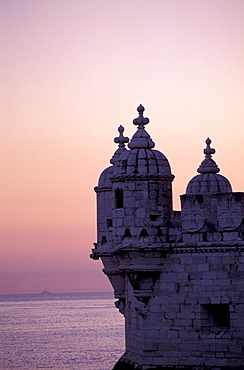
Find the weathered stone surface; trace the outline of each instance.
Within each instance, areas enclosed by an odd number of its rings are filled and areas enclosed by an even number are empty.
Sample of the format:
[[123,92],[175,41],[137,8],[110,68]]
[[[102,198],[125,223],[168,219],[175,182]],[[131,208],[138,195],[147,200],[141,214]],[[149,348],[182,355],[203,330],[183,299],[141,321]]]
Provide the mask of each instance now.
[[98,185],[95,189],[97,196],[98,239],[91,257],[95,259],[101,258],[104,265],[104,272],[108,277],[113,287],[117,299],[116,306],[125,317],[126,351],[113,370],[129,369],[147,370],[152,369],[227,370],[244,368],[244,193],[233,193],[229,181],[224,177],[218,174],[219,170],[212,158],[215,150],[210,147],[211,139],[206,140],[205,158],[198,169],[199,174],[189,182],[186,193],[181,196],[182,212],[172,210],[172,193],[171,184],[174,177],[171,173],[169,162],[163,154],[153,149],[154,144],[143,126],[150,121],[142,116],[144,109],[141,105],[138,109],[139,117],[134,122],[139,128],[129,144],[130,151],[123,146],[128,140],[123,137],[123,131],[120,127],[120,137],[115,139],[119,146],[111,161],[112,165],[101,174]]

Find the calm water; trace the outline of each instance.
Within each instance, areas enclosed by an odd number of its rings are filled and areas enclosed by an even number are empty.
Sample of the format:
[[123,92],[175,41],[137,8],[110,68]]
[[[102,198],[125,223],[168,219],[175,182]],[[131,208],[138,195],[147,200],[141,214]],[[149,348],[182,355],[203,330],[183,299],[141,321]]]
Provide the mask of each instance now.
[[0,366],[0,370],[17,368],[30,370],[42,369],[111,370],[124,351],[124,318],[115,307],[112,293],[80,293],[78,294],[54,294],[44,295],[40,294],[26,295],[0,295],[1,321]]

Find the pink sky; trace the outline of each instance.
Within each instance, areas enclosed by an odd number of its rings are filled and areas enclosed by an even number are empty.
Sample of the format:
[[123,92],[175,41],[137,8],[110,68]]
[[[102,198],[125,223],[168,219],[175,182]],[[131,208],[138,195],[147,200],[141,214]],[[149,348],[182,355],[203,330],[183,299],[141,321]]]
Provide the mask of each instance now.
[[38,292],[46,288],[54,292],[111,291],[109,283],[101,271],[101,262],[89,260],[90,250],[96,240],[95,194],[93,189],[102,170],[107,167],[116,147],[113,140],[121,123],[125,128],[125,135],[131,137],[136,129],[131,122],[137,115],[136,108],[141,102],[146,108],[145,115],[151,119],[147,130],[156,144],[156,148],[164,153],[170,161],[174,176],[174,208],[179,210],[179,195],[184,193],[188,181],[194,176],[203,156],[204,141],[208,135],[217,152],[214,157],[223,175],[229,179],[234,191],[244,191],[243,149],[244,133],[244,0],[54,0],[1,0],[1,119],[1,214],[0,293]]

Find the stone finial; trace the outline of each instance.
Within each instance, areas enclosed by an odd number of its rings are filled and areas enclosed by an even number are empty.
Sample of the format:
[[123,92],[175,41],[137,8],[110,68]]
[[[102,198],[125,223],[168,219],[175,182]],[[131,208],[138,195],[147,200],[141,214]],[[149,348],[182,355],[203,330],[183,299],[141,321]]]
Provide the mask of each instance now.
[[137,110],[140,116],[136,118],[132,121],[134,125],[138,125],[138,129],[137,131],[133,136],[130,143],[129,142],[128,146],[130,149],[152,149],[155,145],[150,136],[146,131],[144,128],[145,125],[149,123],[149,119],[143,116],[143,115],[145,108],[140,104]]
[[210,146],[211,142],[212,142],[210,138],[208,137],[205,142],[207,146],[204,150],[205,151],[203,151],[206,156],[206,158],[209,157],[207,158],[211,158],[211,155],[214,154],[215,154],[215,150],[214,148],[210,148]]
[[123,145],[129,141],[129,138],[123,136],[124,128],[121,124],[118,128],[119,136],[120,137],[116,137],[114,140],[115,143],[119,143],[119,147],[123,147],[126,145]]
[[212,158],[212,154],[216,153],[215,152],[215,149],[210,147],[211,141],[212,140],[208,137],[205,142],[206,143],[206,147],[204,150],[205,158],[202,162],[197,171],[197,172],[202,173],[218,173],[220,170],[217,165],[215,161]]
[[139,113],[139,117],[138,117],[133,120],[133,124],[135,125],[142,126],[143,129],[145,127],[143,126],[149,123],[149,119],[145,117],[143,117],[143,114],[145,110],[145,108],[140,104],[137,109],[138,113]]
[[126,151],[125,144],[129,142],[129,138],[123,136],[124,128],[121,124],[118,128],[119,134],[119,136],[114,139],[114,142],[119,144],[119,147],[115,152],[113,156],[110,161],[111,164],[115,164],[121,154],[125,151]]

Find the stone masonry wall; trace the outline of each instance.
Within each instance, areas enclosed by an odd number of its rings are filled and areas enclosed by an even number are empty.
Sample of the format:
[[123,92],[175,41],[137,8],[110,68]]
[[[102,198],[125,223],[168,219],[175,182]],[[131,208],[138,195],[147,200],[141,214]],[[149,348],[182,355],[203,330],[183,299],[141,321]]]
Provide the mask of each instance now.
[[[232,367],[244,367],[244,286],[243,282],[244,272],[244,253],[234,249],[227,251],[216,250],[212,252],[203,252],[176,253],[168,254],[164,262],[163,272],[155,284],[152,296],[148,302],[138,300],[134,297],[132,287],[127,278],[126,310],[125,314],[126,322],[126,353],[124,358],[129,358],[131,362],[137,363],[138,368],[147,369],[147,364],[163,367],[172,366],[180,366],[207,367],[214,368],[227,366]],[[140,354],[142,359],[140,364]]]

